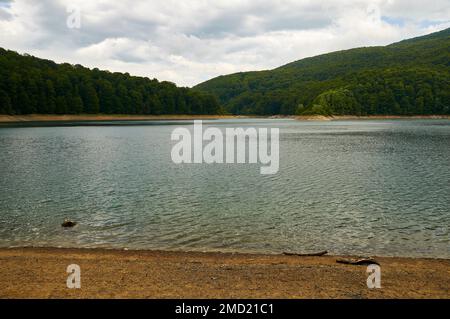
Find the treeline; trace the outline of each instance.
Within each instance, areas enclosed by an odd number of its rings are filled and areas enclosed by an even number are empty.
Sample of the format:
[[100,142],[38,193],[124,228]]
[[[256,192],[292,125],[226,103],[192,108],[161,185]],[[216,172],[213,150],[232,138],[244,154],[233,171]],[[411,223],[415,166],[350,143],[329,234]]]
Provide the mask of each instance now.
[[129,114],[221,114],[222,110],[216,98],[211,94],[201,92],[187,88],[179,88],[175,84],[141,77],[131,76],[127,73],[113,73],[96,69],[89,69],[79,65],[61,64],[27,55],[21,55],[15,52],[0,48],[0,114],[28,114],[32,113],[49,114],[78,114],[82,113]]
[[[359,115],[413,115],[450,114],[450,77],[448,73],[434,71],[427,69],[415,68],[411,69],[392,69],[376,71],[367,71],[331,81],[327,81],[315,83],[308,83],[303,86],[296,86],[292,89],[284,90],[279,89],[260,92],[247,91],[227,103],[227,110],[234,114],[248,114],[271,115],[277,114],[292,115],[309,115],[313,114],[328,115],[346,115],[350,114]],[[303,95],[298,92],[305,92]]]
[[198,85],[193,89],[176,87],[173,83],[132,76],[126,73],[115,73],[86,68],[80,65],[60,64],[26,55],[21,55],[0,48],[0,114],[27,114],[31,113],[54,114],[102,113],[109,114],[220,114],[224,113],[253,115],[296,114],[321,114],[325,115],[342,114],[368,115],[383,114],[407,115],[450,114],[450,28],[430,35],[407,40],[384,47],[361,48],[330,53],[297,61],[270,71],[238,73],[213,79]]
[[450,28],[430,35],[404,41],[384,47],[361,48],[330,53],[294,62],[273,70],[267,71],[238,73],[219,77],[200,84],[196,88],[205,92],[215,94],[228,112],[235,114],[271,115],[278,114],[321,114],[325,115],[342,114],[367,115],[378,114],[409,115],[450,114]]

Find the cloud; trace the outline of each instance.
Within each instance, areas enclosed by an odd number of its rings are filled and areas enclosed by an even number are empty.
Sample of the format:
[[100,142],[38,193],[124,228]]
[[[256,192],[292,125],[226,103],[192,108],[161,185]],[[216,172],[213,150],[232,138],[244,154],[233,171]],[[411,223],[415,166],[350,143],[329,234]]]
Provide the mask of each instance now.
[[[129,0],[116,1],[108,0],[22,0],[10,1],[0,0],[0,47],[28,53],[60,62],[66,62],[172,81],[180,85],[190,86],[219,75],[241,71],[269,69],[306,57],[332,51],[361,46],[384,45],[407,38],[421,35],[449,27],[450,7],[447,0],[438,0],[426,2],[415,0],[376,0],[372,1],[352,0],[344,1],[274,0],[219,0],[215,1],[197,0],[178,1],[172,0],[161,1]],[[68,7],[79,7],[81,14],[81,28],[68,28],[67,21],[69,14]]]

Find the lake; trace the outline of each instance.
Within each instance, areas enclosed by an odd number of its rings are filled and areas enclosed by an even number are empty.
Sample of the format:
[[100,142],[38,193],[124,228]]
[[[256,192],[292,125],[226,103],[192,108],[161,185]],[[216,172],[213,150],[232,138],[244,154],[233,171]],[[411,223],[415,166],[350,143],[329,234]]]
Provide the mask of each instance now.
[[[450,208],[450,120],[383,120],[314,122],[283,119],[233,119],[204,121],[204,127],[213,126],[223,130],[230,127],[280,128],[280,166],[277,175],[260,175],[260,164],[174,164],[171,159],[171,150],[174,144],[170,138],[173,129],[180,126],[192,129],[193,123],[189,121],[89,123],[69,123],[62,127],[0,127],[0,247],[31,246],[147,249],[275,253],[328,251],[332,254],[346,254],[437,257],[450,258],[449,242]],[[61,224],[66,217],[79,222],[75,228],[63,229]]]

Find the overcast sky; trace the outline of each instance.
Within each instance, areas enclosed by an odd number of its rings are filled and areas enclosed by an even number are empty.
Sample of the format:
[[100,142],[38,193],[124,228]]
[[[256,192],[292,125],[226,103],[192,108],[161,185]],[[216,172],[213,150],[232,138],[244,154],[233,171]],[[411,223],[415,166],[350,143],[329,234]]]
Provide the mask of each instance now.
[[[379,0],[373,1],[351,0],[346,1],[290,0],[267,1],[225,0],[58,0],[0,0],[0,47],[57,61],[83,65],[171,81],[183,86],[191,86],[216,76],[241,71],[269,69],[306,57],[337,50],[363,46],[382,45],[444,29],[450,26],[450,0]],[[80,28],[68,28],[67,20],[74,8],[79,8],[81,13]],[[77,20],[69,19],[73,27]]]

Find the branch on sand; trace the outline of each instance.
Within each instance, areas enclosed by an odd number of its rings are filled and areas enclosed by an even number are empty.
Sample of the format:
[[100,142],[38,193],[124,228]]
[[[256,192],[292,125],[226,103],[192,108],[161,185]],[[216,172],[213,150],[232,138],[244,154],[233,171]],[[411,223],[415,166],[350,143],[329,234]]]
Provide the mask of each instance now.
[[321,252],[311,253],[303,254],[295,253],[283,252],[283,255],[292,256],[298,256],[302,257],[311,256],[322,256],[328,253],[328,251],[319,251]]
[[371,258],[352,259],[345,259],[341,258],[336,260],[337,263],[347,264],[354,265],[368,265],[373,264],[380,265],[375,259]]

